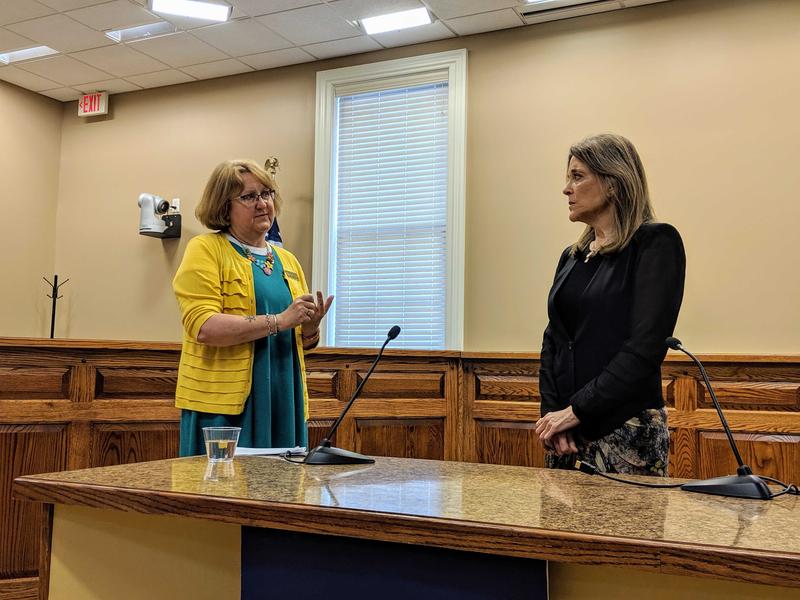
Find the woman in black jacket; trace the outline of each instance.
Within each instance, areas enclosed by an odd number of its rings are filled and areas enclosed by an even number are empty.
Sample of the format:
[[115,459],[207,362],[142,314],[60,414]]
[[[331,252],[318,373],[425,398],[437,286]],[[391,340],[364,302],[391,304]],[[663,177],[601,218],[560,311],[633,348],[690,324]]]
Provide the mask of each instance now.
[[544,333],[539,376],[542,418],[537,422],[536,431],[547,450],[547,466],[554,468],[572,468],[576,459],[592,463],[602,471],[667,476],[669,439],[661,387],[660,366],[666,354],[665,338],[673,334],[683,295],[686,256],[679,233],[671,225],[655,222],[643,166],[634,145],[622,136],[604,134],[588,138],[570,148],[566,188],[571,221],[587,224],[578,241],[562,253],[548,300],[549,323]]

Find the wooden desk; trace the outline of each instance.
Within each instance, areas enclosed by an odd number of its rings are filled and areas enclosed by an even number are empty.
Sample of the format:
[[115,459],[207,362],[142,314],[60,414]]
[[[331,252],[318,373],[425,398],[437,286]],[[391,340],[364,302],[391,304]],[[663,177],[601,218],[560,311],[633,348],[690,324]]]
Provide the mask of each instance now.
[[[231,560],[215,569],[224,582],[203,582],[206,592],[216,585],[238,598],[236,548],[242,526],[441,548],[484,554],[550,561],[550,598],[630,598],[705,597],[800,598],[800,497],[784,496],[769,502],[719,498],[672,490],[654,490],[617,484],[583,474],[521,467],[378,457],[375,466],[303,466],[263,457],[236,458],[231,477],[205,481],[206,460],[198,457],[21,477],[14,482],[15,497],[56,506],[52,532],[51,598],[63,598],[66,590],[104,572],[118,591],[138,584],[161,568],[159,577],[187,581],[194,557],[207,566],[204,543]],[[141,556],[143,548],[156,562],[125,567],[126,551]],[[166,541],[170,548],[155,548]]]

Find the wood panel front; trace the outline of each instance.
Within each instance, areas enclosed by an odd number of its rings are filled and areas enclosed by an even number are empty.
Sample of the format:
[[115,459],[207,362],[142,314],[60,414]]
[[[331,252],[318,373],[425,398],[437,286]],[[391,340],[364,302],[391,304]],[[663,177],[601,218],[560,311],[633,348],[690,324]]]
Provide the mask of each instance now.
[[140,398],[174,401],[177,378],[176,368],[128,367],[121,367],[105,366],[96,369],[96,377],[94,399],[118,399],[122,400]]
[[[743,460],[755,473],[783,481],[796,483],[800,481],[800,436],[750,433],[735,433],[734,438]],[[717,477],[721,472],[725,474],[735,474],[738,465],[732,452],[728,439],[724,432],[699,432],[699,478]]]
[[[742,453],[755,472],[793,482],[800,480],[798,468],[797,442],[800,428],[800,357],[712,357],[701,357],[731,426],[743,446]],[[462,357],[463,386],[462,397],[465,424],[464,455],[467,460],[505,464],[540,466],[543,452],[532,428],[540,415],[540,400],[538,386],[538,355],[525,355],[465,353]],[[670,474],[675,477],[696,478],[734,474],[736,465],[705,386],[694,364],[681,356],[669,356],[662,369],[662,390],[667,408],[670,431]]]
[[[420,398],[444,398],[444,373],[408,372],[375,372],[362,389],[361,398],[386,398],[397,399]],[[366,375],[366,372],[357,372],[356,377],[356,385],[361,385]]]
[[478,451],[477,462],[499,464],[535,467],[544,467],[544,451],[535,432],[535,422],[517,422],[477,420],[476,425],[476,447]]
[[[457,439],[460,429],[458,403],[458,362],[449,353],[426,353],[403,351],[388,352],[362,389],[360,396],[341,423],[333,443],[339,447],[370,455],[443,459],[458,459],[461,446]],[[345,407],[365,377],[373,361],[374,351],[338,351],[334,349],[324,349],[310,354],[306,359],[310,401],[309,446],[318,443]]]
[[0,400],[27,399],[68,399],[70,369],[65,367],[25,366],[14,366],[0,367],[0,380],[2,384],[0,388]]
[[[308,448],[318,447],[334,423],[335,419],[310,419],[308,422]],[[337,446],[337,437],[335,432],[330,440],[333,446]]]
[[43,473],[64,470],[66,466],[67,448],[66,425],[60,424],[0,425],[0,579],[16,579],[37,576],[39,553],[38,532],[41,526],[41,507],[16,500],[11,497],[12,480],[22,475]]
[[[172,405],[180,348],[178,344],[129,342],[0,339],[0,535],[0,600],[4,589],[26,589],[35,571],[39,513],[22,513],[9,497],[9,482],[17,474],[90,467],[172,457],[177,453],[179,411]],[[540,412],[538,353],[471,353],[388,350],[332,441],[337,446],[372,455],[460,460],[513,465],[542,466],[545,454],[533,431]],[[701,356],[746,459],[755,472],[798,483],[800,474],[800,356]],[[676,477],[696,478],[732,474],[736,466],[696,367],[683,356],[669,356],[663,367],[663,391],[668,410],[671,443],[670,472]],[[309,398],[309,446],[319,444],[372,365],[374,349],[318,349],[306,357]]]
[[0,599],[27,597],[33,581],[37,586],[42,508],[11,500],[10,481],[21,473],[35,473],[156,459],[174,455],[177,447],[177,425],[179,413],[173,406],[179,347],[173,344],[151,344],[107,342],[68,342],[49,340],[0,340]]
[[356,420],[357,452],[373,456],[389,456],[403,458],[435,459],[444,460],[444,419],[364,419],[360,418]]
[[48,596],[42,596],[39,587],[39,577],[27,577],[29,578],[8,579],[4,580],[0,578],[0,600],[37,600],[46,599]]
[[464,378],[464,409],[467,416],[465,450],[467,460],[486,463],[528,466],[544,466],[544,451],[535,433],[535,424],[540,415],[540,403],[538,371],[538,361],[527,359],[494,360],[490,358],[463,361]]
[[179,448],[179,423],[173,422],[163,423],[93,423],[91,434],[91,445],[92,451],[91,466],[95,467],[142,462],[177,457]]

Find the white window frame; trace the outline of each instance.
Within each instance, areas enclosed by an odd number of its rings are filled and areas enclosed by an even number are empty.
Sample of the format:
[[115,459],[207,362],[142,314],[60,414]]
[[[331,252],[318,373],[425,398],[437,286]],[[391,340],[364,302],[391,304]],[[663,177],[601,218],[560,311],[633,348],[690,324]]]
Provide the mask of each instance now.
[[[438,78],[447,79],[449,95],[448,102],[448,174],[446,268],[446,290],[445,349],[450,350],[463,350],[464,309],[465,215],[466,112],[467,49],[451,51],[317,72],[316,101],[314,210],[314,227],[312,289],[335,295],[336,290],[329,278],[330,267],[335,259],[335,219],[331,220],[331,192],[335,175],[332,167],[336,97],[358,93],[426,83]],[[322,323],[321,344],[325,345],[335,326],[333,309]]]

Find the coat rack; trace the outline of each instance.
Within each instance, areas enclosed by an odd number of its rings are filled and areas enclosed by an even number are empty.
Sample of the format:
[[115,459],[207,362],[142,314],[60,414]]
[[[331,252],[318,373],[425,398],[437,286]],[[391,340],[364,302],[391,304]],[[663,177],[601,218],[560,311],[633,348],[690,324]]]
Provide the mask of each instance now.
[[51,286],[51,293],[47,296],[52,299],[52,308],[50,332],[50,338],[54,339],[54,333],[57,305],[57,300],[61,298],[59,294],[59,289],[70,280],[68,279],[64,280],[60,285],[58,281],[58,275],[56,274],[52,283],[45,277],[42,279]]

